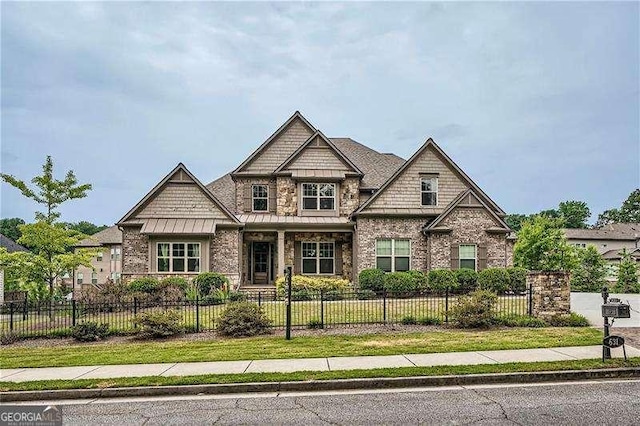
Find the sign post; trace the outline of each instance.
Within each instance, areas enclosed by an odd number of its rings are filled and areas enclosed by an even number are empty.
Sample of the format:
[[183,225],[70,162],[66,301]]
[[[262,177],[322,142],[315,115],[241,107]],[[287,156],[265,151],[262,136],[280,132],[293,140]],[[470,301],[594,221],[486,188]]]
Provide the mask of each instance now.
[[624,344],[624,338],[620,336],[610,335],[610,330],[609,317],[613,318],[611,323],[611,325],[616,318],[630,318],[630,305],[623,303],[617,298],[609,298],[608,288],[604,286],[601,293],[604,301],[602,308],[602,315],[604,319],[604,336],[602,346],[603,344],[603,362],[607,359],[611,359],[611,348],[616,348],[622,346],[625,360],[627,360],[626,351]]
[[[605,341],[609,335],[610,327],[608,320],[608,318],[605,314],[604,319],[604,337]],[[606,359],[611,359],[611,352],[609,347],[603,344],[603,351],[602,355],[604,363]],[[608,287],[604,286],[601,293],[603,299],[603,303],[606,305],[608,301],[609,296]]]
[[286,302],[286,331],[285,329],[286,340],[291,340],[291,309],[292,277],[292,267],[288,265],[285,269],[285,282],[287,291]]

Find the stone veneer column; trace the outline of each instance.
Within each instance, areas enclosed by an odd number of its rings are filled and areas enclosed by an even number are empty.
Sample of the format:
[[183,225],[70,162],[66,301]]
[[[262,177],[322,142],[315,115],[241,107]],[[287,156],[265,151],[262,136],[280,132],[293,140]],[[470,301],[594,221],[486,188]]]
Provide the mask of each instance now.
[[536,271],[531,271],[527,277],[527,286],[532,288],[532,310],[533,316],[544,319],[557,315],[564,315],[570,313],[570,273],[563,271],[554,272]]
[[277,270],[275,275],[276,277],[283,276],[285,267],[285,230],[277,230]]

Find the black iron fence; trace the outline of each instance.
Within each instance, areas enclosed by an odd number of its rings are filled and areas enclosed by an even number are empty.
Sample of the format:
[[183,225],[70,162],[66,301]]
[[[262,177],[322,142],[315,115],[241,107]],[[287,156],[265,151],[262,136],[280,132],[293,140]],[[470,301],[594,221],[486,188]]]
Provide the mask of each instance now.
[[[91,321],[109,324],[110,331],[115,334],[135,333],[136,327],[132,321],[137,315],[146,312],[174,310],[180,313],[187,333],[214,330],[218,318],[229,300],[214,305],[210,300],[147,300],[135,298],[127,301],[106,303],[85,303],[75,300],[40,303],[33,303],[25,301],[11,301],[0,306],[0,335],[12,334],[25,337],[68,336],[73,326],[82,322]],[[322,328],[355,326],[366,324],[433,324],[449,322],[451,309],[461,295],[445,292],[405,292],[401,293],[353,291],[305,292],[293,293],[291,304],[291,328]],[[271,320],[273,328],[284,328],[286,323],[286,300],[274,291],[243,292],[245,300],[257,303]],[[510,316],[532,316],[531,293],[530,289],[522,294],[499,294],[495,308],[495,315],[499,317]]]

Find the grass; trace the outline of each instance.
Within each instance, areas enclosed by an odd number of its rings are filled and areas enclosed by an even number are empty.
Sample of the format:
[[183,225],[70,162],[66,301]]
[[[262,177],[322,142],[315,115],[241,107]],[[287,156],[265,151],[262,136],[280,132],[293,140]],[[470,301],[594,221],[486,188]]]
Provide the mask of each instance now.
[[432,331],[428,332],[399,334],[377,334],[353,336],[346,335],[295,337],[288,342],[281,336],[273,336],[238,339],[219,339],[207,341],[192,341],[172,340],[109,344],[77,344],[47,347],[17,347],[3,346],[0,350],[1,368],[18,368],[151,363],[216,361],[262,359],[327,357],[336,356],[393,355],[407,353],[435,353],[467,351],[536,348],[567,346],[595,345],[601,343],[601,332],[592,328],[551,328],[519,328],[465,331],[461,330]]
[[269,382],[298,381],[307,381],[358,378],[374,378],[459,375],[498,373],[554,371],[567,370],[598,369],[620,367],[640,367],[640,358],[632,358],[626,362],[620,358],[603,363],[600,359],[568,361],[513,363],[494,365],[490,364],[484,365],[419,367],[317,372],[273,373],[254,373],[168,377],[155,376],[151,377],[104,379],[50,380],[15,383],[11,382],[0,382],[0,391],[18,391],[41,390],[112,388],[121,387],[214,384]]

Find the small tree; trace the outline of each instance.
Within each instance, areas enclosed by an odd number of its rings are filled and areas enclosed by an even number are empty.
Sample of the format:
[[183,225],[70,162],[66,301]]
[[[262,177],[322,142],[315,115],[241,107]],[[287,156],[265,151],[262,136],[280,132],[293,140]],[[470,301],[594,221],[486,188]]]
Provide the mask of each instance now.
[[637,264],[625,250],[623,253],[623,257],[618,268],[618,274],[617,278],[616,291],[622,293],[633,293],[640,292],[640,285]]
[[606,262],[594,246],[590,245],[585,248],[578,250],[578,262],[572,271],[571,284],[572,291],[599,292],[605,284],[606,270]]
[[568,244],[562,228],[562,219],[555,219],[539,215],[524,223],[518,235],[518,240],[514,247],[514,262],[516,266],[532,270],[548,271],[571,270],[575,262],[575,250]]

